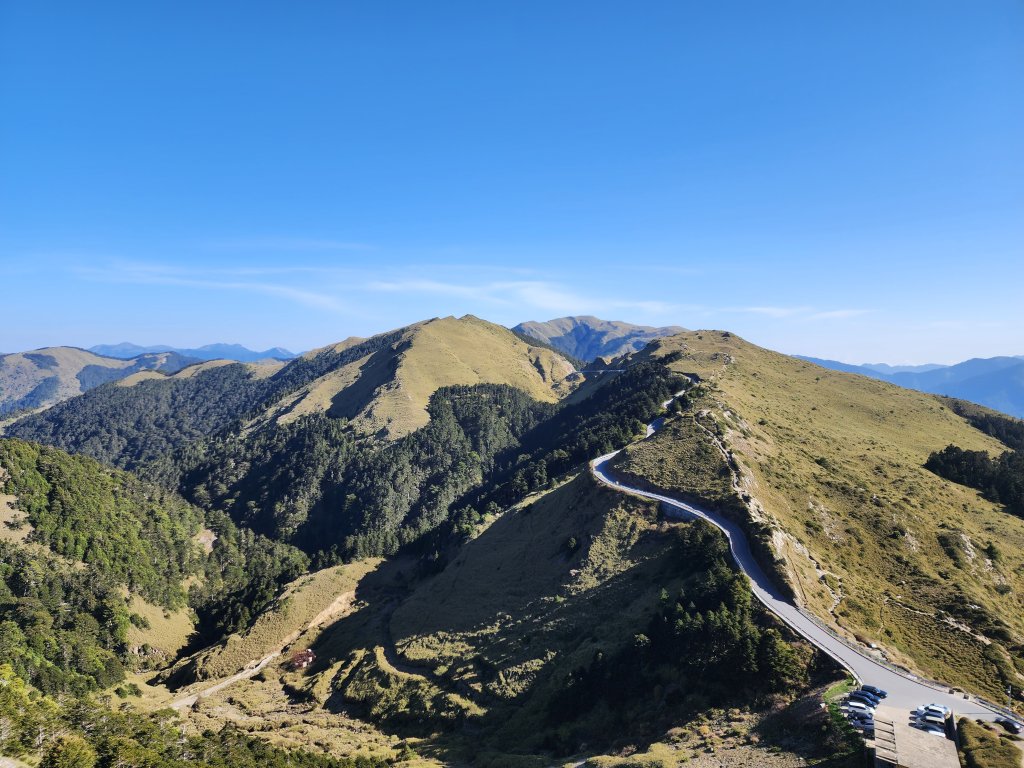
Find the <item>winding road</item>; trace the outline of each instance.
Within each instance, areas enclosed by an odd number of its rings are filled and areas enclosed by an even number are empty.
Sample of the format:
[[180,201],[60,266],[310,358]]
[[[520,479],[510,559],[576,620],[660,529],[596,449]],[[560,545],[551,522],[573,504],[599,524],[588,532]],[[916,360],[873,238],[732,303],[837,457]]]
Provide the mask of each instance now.
[[[700,518],[720,529],[727,537],[732,555],[740,570],[749,578],[752,591],[765,606],[796,632],[835,660],[854,675],[863,684],[870,684],[887,691],[886,705],[907,711],[923,704],[935,703],[949,707],[959,716],[990,720],[1002,714],[975,699],[949,693],[949,688],[939,689],[909,673],[902,673],[880,663],[853,645],[833,635],[802,612],[779,591],[754,558],[745,534],[737,524],[716,513],[662,494],[633,487],[615,478],[610,467],[611,460],[621,451],[614,451],[591,461],[591,471],[598,481],[616,490],[661,502],[668,518],[685,520]],[[646,427],[646,439],[656,433],[664,423],[664,418],[659,418]],[[662,405],[667,408],[680,393]]]

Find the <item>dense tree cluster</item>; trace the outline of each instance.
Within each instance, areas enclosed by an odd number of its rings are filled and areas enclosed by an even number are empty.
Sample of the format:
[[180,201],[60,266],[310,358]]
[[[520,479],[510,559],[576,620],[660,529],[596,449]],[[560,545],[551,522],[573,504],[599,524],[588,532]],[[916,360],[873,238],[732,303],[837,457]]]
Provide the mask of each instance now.
[[965,450],[951,444],[941,451],[931,454],[925,465],[927,469],[948,480],[977,489],[984,497],[993,502],[1005,505],[1008,511],[1024,517],[1024,452],[1008,451],[993,459],[987,452]]
[[[125,639],[131,619],[127,594],[137,594],[163,608],[174,609],[188,605],[197,612],[199,640],[212,641],[241,628],[276,596],[280,586],[305,572],[309,561],[298,549],[236,527],[227,515],[214,511],[205,514],[172,493],[84,457],[18,440],[0,440],[0,466],[5,477],[1,490],[16,497],[31,531],[29,539],[38,549],[2,543],[0,555],[0,661],[10,662],[21,676],[43,691],[81,691],[104,687],[120,680],[130,659]],[[209,555],[202,551],[193,537],[204,527],[211,529],[214,539]],[[189,576],[199,577],[187,596],[182,585]]]
[[314,509],[322,506],[324,496],[340,483],[355,447],[355,439],[345,420],[331,418],[325,414],[310,414],[288,423],[273,422],[244,435],[235,430],[193,444],[147,469],[147,474],[176,486],[198,506],[226,511],[238,523],[259,532],[284,541],[291,541]]
[[201,568],[200,555],[192,539],[204,525],[203,513],[178,497],[159,488],[142,483],[130,474],[109,469],[89,458],[69,455],[62,451],[19,440],[0,440],[0,464],[8,474],[3,490],[18,497],[19,506],[32,530],[30,538],[67,559],[93,565],[98,572],[154,603],[173,609],[184,604],[183,578]]
[[434,393],[428,407],[430,422],[415,432],[387,445],[356,438],[343,419],[313,413],[287,423],[271,423],[256,431],[233,430],[192,444],[148,467],[152,475],[177,486],[192,502],[228,512],[235,522],[320,555],[320,562],[389,554],[439,528],[467,530],[486,512],[499,510],[584,461],[623,445],[635,436],[682,384],[663,364],[647,362],[616,376],[582,402],[564,406],[539,403],[520,390],[504,385],[447,386]]
[[226,427],[254,406],[268,387],[267,380],[254,379],[244,364],[230,364],[200,372],[190,377],[142,381],[128,388],[116,383],[106,384],[75,398],[58,404],[41,413],[28,416],[7,428],[6,435],[55,446],[72,453],[87,455],[112,465],[131,469]]
[[519,499],[525,494],[546,485],[549,479],[562,474],[581,463],[622,447],[642,432],[645,425],[662,411],[662,403],[684,387],[686,380],[674,374],[662,362],[652,361],[634,365],[620,374],[608,374],[614,377],[587,398],[554,409],[550,416],[524,435],[514,456],[507,456],[502,472],[509,476],[494,491],[486,493],[486,501],[504,505]]
[[1003,505],[1014,514],[1024,516],[1024,420],[1002,416],[959,401],[950,401],[952,409],[965,418],[977,429],[997,439],[1011,449],[994,458],[984,451],[970,451],[951,445],[940,451],[931,454],[925,464],[926,468],[945,479],[976,489],[988,500]]
[[345,420],[314,413],[288,423],[274,423],[246,435],[237,431],[199,442],[180,452],[157,471],[164,478],[177,476],[183,493],[198,504],[227,511],[235,521],[276,538],[296,542],[310,551],[328,550],[330,559],[390,554],[448,518],[453,503],[494,473],[498,455],[517,449],[520,437],[554,411],[555,406],[534,401],[526,393],[506,385],[485,385],[444,387],[431,396],[428,425],[388,445],[357,440]]
[[972,404],[957,400],[949,400],[952,410],[962,416],[977,429],[995,438],[1013,450],[1024,451],[1024,420],[1010,417],[986,410]]
[[116,582],[92,570],[77,569],[49,555],[0,541],[0,664],[8,664],[17,675],[44,692],[83,692],[106,687],[121,680],[125,674],[122,660],[130,618],[126,602]]
[[86,697],[57,700],[38,695],[7,665],[0,663],[0,755],[39,760],[40,768],[240,768],[374,768],[388,764],[383,760],[364,757],[340,759],[298,750],[285,750],[248,736],[227,726],[219,732],[207,731],[198,735],[187,735],[176,725],[177,716],[168,709],[149,716],[122,710],[115,711]]
[[248,529],[236,526],[226,514],[212,510],[207,512],[206,523],[216,536],[212,552],[205,562],[201,580],[189,590],[189,603],[197,615],[197,643],[204,644],[215,642],[226,635],[244,628],[273,600],[283,585],[297,578],[309,569],[309,558],[291,545],[269,539]]
[[[681,588],[662,590],[661,605],[642,634],[637,634],[630,645],[612,653],[597,652],[589,664],[573,669],[548,705],[551,724],[569,723],[600,704],[620,713],[635,709],[638,702],[658,697],[677,714],[688,709],[741,702],[744,706],[764,694],[800,688],[808,682],[805,660],[785,641],[780,631],[768,625],[766,612],[754,606],[747,579],[728,565],[728,545],[718,531],[701,522],[674,530],[676,554],[683,577]],[[575,734],[567,743],[571,746],[581,734]]]

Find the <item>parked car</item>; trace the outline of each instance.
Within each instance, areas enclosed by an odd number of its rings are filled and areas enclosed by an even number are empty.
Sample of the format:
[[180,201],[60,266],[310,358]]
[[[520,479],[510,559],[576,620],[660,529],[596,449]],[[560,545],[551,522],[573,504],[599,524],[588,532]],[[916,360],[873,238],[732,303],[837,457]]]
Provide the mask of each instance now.
[[870,694],[863,691],[854,691],[849,694],[849,699],[861,701],[875,707],[880,703],[880,700]]
[[848,709],[856,711],[874,714],[874,708],[861,702],[853,700],[847,700],[846,705]]
[[887,692],[881,689],[871,685],[863,685],[861,690],[865,691],[881,699],[886,698],[888,694]]
[[1024,728],[1021,724],[1005,717],[999,717],[994,720],[994,722],[1002,726],[1004,729],[1013,734],[1020,734]]
[[926,725],[919,728],[930,735],[934,735],[939,736],[946,737],[946,733],[944,729],[933,725]]
[[923,715],[918,715],[915,720],[922,725],[933,725],[937,727],[944,728],[945,726],[945,718],[934,714],[927,714]]

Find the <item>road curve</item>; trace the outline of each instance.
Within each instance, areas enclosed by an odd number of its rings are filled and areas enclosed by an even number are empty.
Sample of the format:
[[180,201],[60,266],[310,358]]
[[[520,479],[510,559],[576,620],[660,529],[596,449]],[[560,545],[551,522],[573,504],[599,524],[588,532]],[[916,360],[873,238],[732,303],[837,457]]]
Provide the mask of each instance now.
[[[591,461],[591,471],[598,481],[616,490],[661,502],[668,517],[683,520],[700,518],[720,529],[727,537],[732,555],[739,568],[749,578],[752,592],[767,608],[800,635],[834,659],[854,675],[861,683],[874,685],[889,692],[886,705],[907,710],[932,702],[949,707],[959,715],[990,720],[1001,714],[978,701],[937,689],[907,673],[900,673],[876,661],[860,650],[831,634],[805,615],[779,591],[754,558],[745,534],[737,524],[716,513],[671,497],[631,486],[615,478],[609,464],[620,451],[614,451]],[[647,427],[646,436],[650,437],[662,426],[664,419],[657,419]]]

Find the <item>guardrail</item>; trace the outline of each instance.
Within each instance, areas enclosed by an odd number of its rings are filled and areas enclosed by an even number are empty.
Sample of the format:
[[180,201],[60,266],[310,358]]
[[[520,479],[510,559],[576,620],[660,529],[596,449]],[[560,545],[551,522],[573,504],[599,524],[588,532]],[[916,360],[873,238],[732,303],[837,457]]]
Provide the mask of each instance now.
[[[910,678],[939,692],[950,693],[952,689],[949,685],[920,675],[880,657],[867,653],[865,649],[853,643],[841,635],[815,615],[811,613],[801,606],[797,606],[798,612],[817,626],[850,649],[863,657],[900,675]],[[980,696],[964,692],[971,700],[1012,719],[1017,720],[1020,716],[1016,713],[1004,707],[994,703]]]
[[[867,653],[866,649],[842,636],[818,617],[799,605],[794,599],[793,603],[799,613],[825,632],[852,651],[864,658],[895,673],[931,688],[936,691],[948,694],[952,691],[952,687],[939,681],[929,679],[877,656]],[[1006,716],[1016,721],[1020,718],[1015,712],[992,702],[980,696],[964,692],[966,700],[971,700],[995,712]],[[596,474],[596,462],[620,452],[616,451],[587,463],[591,474]],[[662,489],[658,489],[651,484],[651,491],[671,499],[673,495]],[[856,680],[857,676],[839,657],[833,656],[834,660],[849,671]],[[800,635],[804,634],[800,628],[789,624],[783,616],[778,617]],[[664,404],[665,409],[677,397],[684,393],[680,391]],[[747,532],[741,529],[741,534],[746,538]],[[831,656],[825,648],[819,649]],[[808,636],[807,641],[814,642]],[[765,574],[770,576],[766,569]]]

